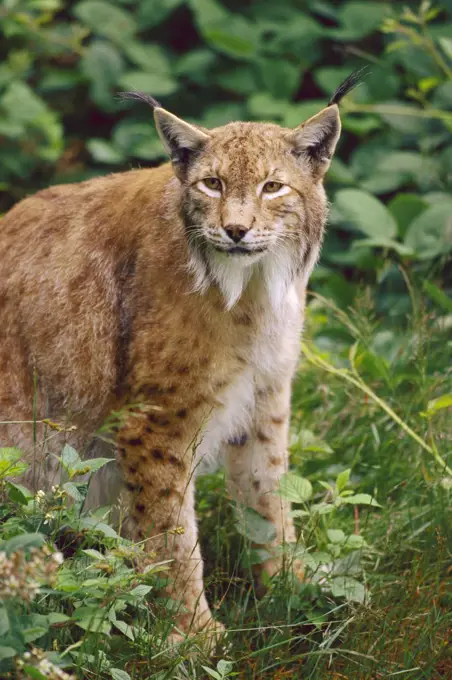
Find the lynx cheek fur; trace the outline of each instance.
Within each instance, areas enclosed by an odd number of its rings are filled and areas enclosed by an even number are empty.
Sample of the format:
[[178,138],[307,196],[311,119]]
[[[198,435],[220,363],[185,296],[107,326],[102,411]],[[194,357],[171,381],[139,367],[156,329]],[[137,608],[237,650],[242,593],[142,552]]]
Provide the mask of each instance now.
[[[306,286],[320,249],[328,206],[322,183],[341,130],[337,102],[355,83],[353,76],[343,84],[325,109],[293,131],[271,124],[233,122],[211,131],[183,122],[146,95],[128,95],[152,104],[158,132],[171,157],[171,164],[94,179],[80,184],[52,187],[20,202],[0,222],[0,420],[15,423],[0,425],[0,445],[18,445],[34,463],[33,479],[36,486],[50,483],[49,454],[61,452],[61,438],[47,437],[42,424],[38,428],[38,441],[34,443],[32,424],[22,423],[33,419],[33,399],[38,421],[47,418],[76,425],[76,431],[64,435],[81,453],[110,412],[123,410],[115,445],[129,511],[131,535],[160,556],[172,558],[170,594],[183,604],[177,625],[184,631],[216,628],[203,592],[203,572],[194,509],[194,474],[205,457],[221,456],[227,469],[231,495],[273,522],[278,536],[271,548],[296,539],[288,504],[274,493],[288,464],[286,455],[292,379],[297,360]],[[277,552],[262,568],[273,574],[281,567]],[[116,493],[112,480],[104,479],[102,491]],[[182,525],[184,533],[169,531]]]

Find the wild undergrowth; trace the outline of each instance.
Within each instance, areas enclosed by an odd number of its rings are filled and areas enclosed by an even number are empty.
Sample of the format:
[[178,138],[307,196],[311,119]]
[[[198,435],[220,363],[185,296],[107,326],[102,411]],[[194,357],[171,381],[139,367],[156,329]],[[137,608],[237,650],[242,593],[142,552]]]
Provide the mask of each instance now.
[[450,311],[408,281],[415,310],[401,321],[383,324],[375,314],[373,294],[363,288],[352,307],[343,310],[318,294],[311,297],[299,373],[294,388],[291,439],[291,470],[282,480],[280,493],[292,501],[300,538],[294,550],[305,562],[306,580],[301,584],[288,569],[268,584],[266,595],[258,598],[251,576],[251,565],[263,557],[250,546],[271,536],[272,526],[250,511],[237,513],[226,491],[222,471],[199,479],[198,507],[209,597],[218,618],[228,627],[228,636],[218,658],[206,658],[196,637],[170,654],[165,640],[172,627],[171,602],[156,595],[165,578],[165,565],[156,553],[153,564],[144,574],[132,566],[142,547],[120,538],[110,520],[108,507],[89,514],[82,507],[88,484],[79,477],[106,464],[106,458],[81,463],[76,452],[66,445],[61,457],[66,483],[33,497],[22,485],[6,481],[6,475],[19,475],[24,468],[17,450],[1,449],[1,545],[0,669],[2,677],[65,678],[64,673],[81,678],[122,680],[148,678],[381,678],[402,676],[413,679],[446,677],[452,668],[446,647],[450,622],[450,532],[451,444],[450,407],[452,399],[449,334]]

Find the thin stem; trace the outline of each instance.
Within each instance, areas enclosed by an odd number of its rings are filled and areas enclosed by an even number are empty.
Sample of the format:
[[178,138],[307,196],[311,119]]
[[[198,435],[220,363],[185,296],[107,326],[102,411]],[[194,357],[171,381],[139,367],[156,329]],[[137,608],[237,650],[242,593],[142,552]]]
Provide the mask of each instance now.
[[439,453],[436,447],[431,447],[395,413],[389,405],[374,393],[372,389],[363,381],[354,367],[353,373],[346,369],[338,369],[324,360],[303,344],[302,349],[304,356],[314,365],[327,371],[332,374],[342,378],[355,386],[367,395],[383,410],[414,440],[426,451],[432,456],[443,471],[452,477],[452,470],[448,466]]
[[370,105],[362,104],[356,104],[351,102],[347,102],[344,100],[343,108],[346,113],[364,112],[391,115],[395,115],[415,117],[426,119],[439,119],[452,124],[452,114],[448,112],[433,108],[425,109],[399,107],[395,105],[381,104]]
[[434,41],[428,32],[427,26],[424,23],[422,27],[423,33],[423,41],[426,49],[430,54],[433,59],[437,64],[439,68],[443,71],[448,79],[452,79],[452,70],[443,58]]

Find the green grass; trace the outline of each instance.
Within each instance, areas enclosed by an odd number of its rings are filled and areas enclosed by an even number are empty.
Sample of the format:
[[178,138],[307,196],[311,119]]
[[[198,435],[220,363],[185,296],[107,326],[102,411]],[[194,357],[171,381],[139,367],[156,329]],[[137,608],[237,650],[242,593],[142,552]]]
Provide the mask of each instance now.
[[[369,290],[358,295],[353,308],[337,310],[332,302],[317,296],[311,300],[304,342],[306,350],[294,388],[291,451],[293,472],[311,482],[314,495],[306,502],[294,505],[305,514],[297,519],[302,543],[307,549],[309,582],[301,584],[288,572],[272,582],[265,597],[257,599],[250,573],[249,539],[237,533],[233,505],[226,492],[222,472],[202,478],[199,485],[198,502],[208,595],[218,617],[229,629],[228,644],[220,657],[230,665],[205,658],[193,641],[180,648],[180,656],[168,656],[160,641],[170,627],[171,613],[153,593],[165,572],[136,577],[130,563],[134,548],[116,537],[107,524],[81,527],[75,506],[51,494],[39,504],[20,497],[18,490],[4,484],[2,510],[4,539],[26,532],[42,531],[48,541],[61,543],[68,526],[84,539],[30,605],[16,597],[7,599],[10,630],[0,643],[0,651],[16,640],[17,657],[33,646],[47,650],[54,662],[68,664],[67,672],[92,680],[171,679],[220,677],[357,680],[387,678],[434,680],[452,676],[452,659],[447,649],[451,606],[451,561],[450,480],[439,461],[452,466],[450,409],[434,399],[452,393],[447,310],[440,298],[434,301],[412,287],[410,309],[397,317],[379,314]],[[370,495],[379,505],[364,505],[342,502],[348,492]],[[337,584],[341,574],[353,579],[353,588],[341,596]],[[12,654],[0,668],[6,678],[14,658]],[[26,660],[24,677],[41,677],[28,668]],[[65,614],[61,618],[45,619],[49,612]],[[49,510],[54,518],[44,523]]]

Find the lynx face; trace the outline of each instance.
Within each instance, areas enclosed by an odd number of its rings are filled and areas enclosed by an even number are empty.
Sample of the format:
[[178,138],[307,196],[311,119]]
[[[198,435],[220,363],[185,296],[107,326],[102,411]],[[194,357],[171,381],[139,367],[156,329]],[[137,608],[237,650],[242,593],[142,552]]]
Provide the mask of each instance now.
[[263,278],[272,304],[278,306],[295,276],[301,274],[308,278],[319,252],[327,210],[322,181],[340,133],[340,124],[337,106],[328,107],[294,131],[271,124],[234,122],[212,130],[201,129],[179,119],[159,107],[155,109],[155,118],[160,135],[171,156],[176,173],[182,184],[183,196],[181,211],[192,256],[191,266],[196,278],[196,289],[205,290],[213,281],[221,288],[228,310],[235,304],[251,279],[257,276]]
[[233,123],[211,133],[211,137],[202,154],[189,165],[187,175],[185,205],[190,226],[211,256],[216,255],[220,263],[232,259],[240,266],[249,266],[279,251],[287,246],[293,250],[302,248],[305,217],[303,192],[308,180],[298,166],[290,144],[277,126],[267,125],[257,133],[253,124]]

